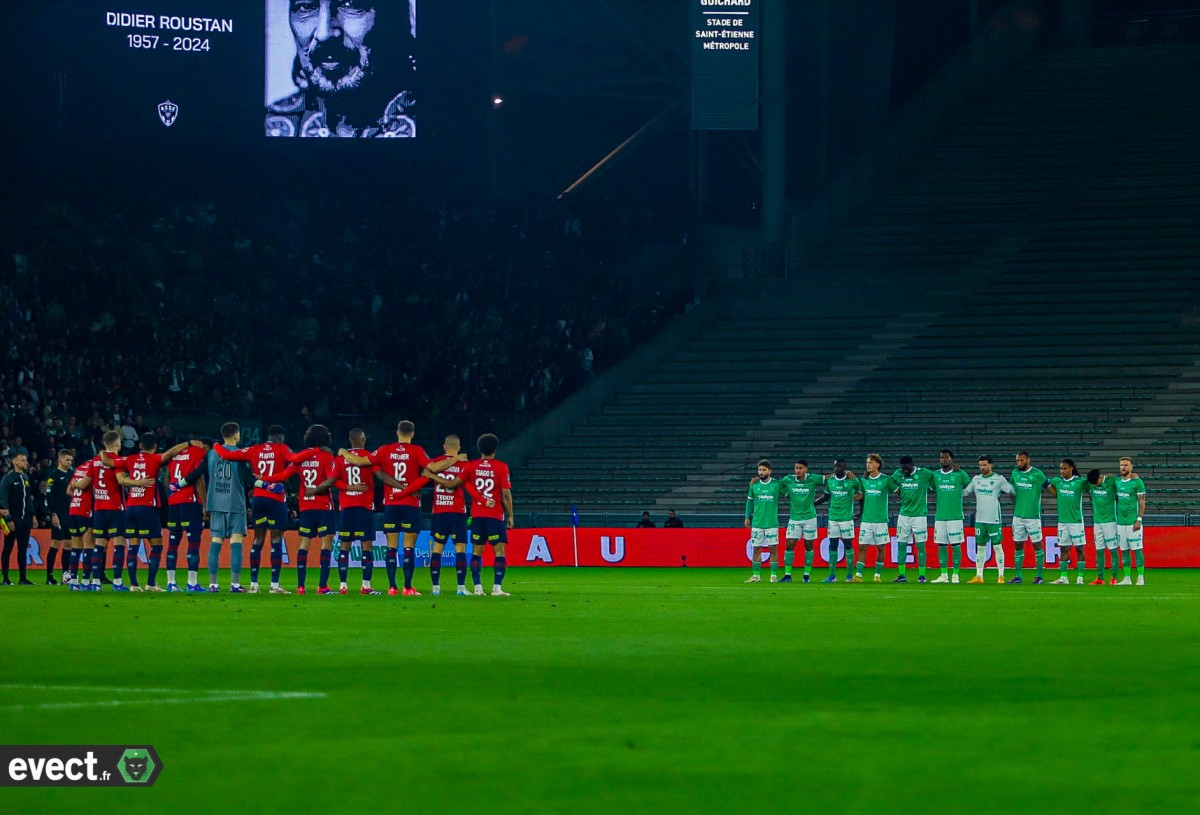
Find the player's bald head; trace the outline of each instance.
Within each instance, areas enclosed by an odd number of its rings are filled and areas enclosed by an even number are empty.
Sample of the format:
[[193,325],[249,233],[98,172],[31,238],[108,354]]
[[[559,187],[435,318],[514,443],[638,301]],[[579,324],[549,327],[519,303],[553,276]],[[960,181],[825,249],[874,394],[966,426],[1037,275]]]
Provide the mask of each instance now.
[[360,428],[354,428],[349,433],[349,440],[353,447],[364,447],[366,440],[365,432]]

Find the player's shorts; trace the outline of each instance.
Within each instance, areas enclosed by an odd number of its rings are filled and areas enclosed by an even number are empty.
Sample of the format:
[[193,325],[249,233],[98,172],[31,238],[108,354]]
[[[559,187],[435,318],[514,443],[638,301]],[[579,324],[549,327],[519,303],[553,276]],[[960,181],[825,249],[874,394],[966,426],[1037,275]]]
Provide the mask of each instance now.
[[786,530],[786,538],[789,540],[799,540],[802,536],[804,540],[811,541],[816,539],[817,533],[817,520],[815,517],[810,519],[796,520],[789,520]]
[[247,520],[245,512],[223,512],[215,511],[210,513],[210,525],[212,538],[225,540],[234,535],[245,535],[247,531]]
[[778,545],[778,528],[772,528],[766,529],[758,528],[751,528],[750,543],[753,547],[770,547]]
[[383,531],[387,534],[394,534],[400,532],[407,534],[419,532],[421,527],[421,516],[419,506],[404,505],[385,506],[384,511]]
[[307,510],[300,512],[298,520],[299,533],[301,538],[310,539],[317,537],[324,537],[334,532],[335,516],[333,510]]
[[964,524],[963,520],[935,520],[934,533],[935,543],[939,545],[961,545],[964,541]]
[[829,520],[827,529],[829,538],[833,539],[852,540],[855,534],[854,520],[842,521]]
[[158,543],[163,535],[157,507],[135,506],[127,509],[125,513],[125,531],[126,537],[132,540],[150,539]]
[[861,546],[881,546],[890,543],[890,533],[888,524],[885,522],[871,523],[860,523],[859,535],[860,539],[859,541]]
[[990,543],[993,547],[997,547],[1001,545],[1003,540],[1002,528],[1000,524],[980,523],[977,522],[975,526],[976,547],[984,547]]
[[1042,523],[1040,519],[1033,519],[1017,518],[1013,517],[1012,526],[1014,542],[1019,543],[1023,542],[1028,539],[1035,543],[1043,541]]
[[72,538],[83,538],[92,528],[92,519],[91,515],[70,515],[68,528]]
[[468,541],[466,518],[465,513],[447,512],[433,514],[431,524],[431,535],[435,543],[443,544],[450,540],[457,544],[465,545]]
[[926,516],[910,516],[900,515],[898,519],[897,532],[898,540],[902,543],[908,543],[910,539],[918,543],[925,543],[928,539],[928,522]]
[[375,520],[373,511],[364,507],[348,507],[341,510],[339,521],[339,541],[344,542],[366,542],[373,543],[375,537],[374,524]]
[[1058,542],[1059,547],[1074,546],[1083,547],[1086,542],[1085,530],[1083,522],[1073,523],[1060,523],[1057,528]]
[[284,531],[288,528],[289,520],[289,515],[286,502],[258,496],[252,499],[251,514],[254,529],[276,529]]
[[60,517],[60,525],[56,527],[51,526],[51,540],[55,542],[63,542],[71,540],[70,521],[69,515],[67,518]]
[[125,510],[94,510],[92,517],[92,529],[95,538],[107,540],[123,535],[125,527]]
[[481,554],[483,545],[488,544],[507,544],[507,529],[504,520],[489,518],[473,518],[470,532],[474,554]]
[[1093,528],[1095,548],[1099,551],[1105,549],[1110,550],[1114,550],[1118,548],[1118,537],[1117,524],[1115,522],[1103,522],[1093,523]]
[[1117,528],[1119,548],[1123,551],[1130,550],[1137,551],[1143,549],[1143,536],[1144,526],[1135,531],[1132,524],[1127,525],[1118,523]]
[[201,543],[203,530],[203,508],[198,502],[190,502],[173,505],[169,505],[167,526],[173,537],[177,536],[181,539],[185,533],[191,545],[197,545]]

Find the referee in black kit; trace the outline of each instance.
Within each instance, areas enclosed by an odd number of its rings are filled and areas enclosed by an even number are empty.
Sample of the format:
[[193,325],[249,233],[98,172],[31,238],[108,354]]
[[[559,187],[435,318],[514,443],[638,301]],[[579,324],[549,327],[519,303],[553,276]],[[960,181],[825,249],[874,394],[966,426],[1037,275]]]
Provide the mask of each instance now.
[[70,543],[69,518],[70,498],[67,487],[71,480],[74,461],[74,450],[64,449],[57,453],[57,468],[49,470],[45,476],[43,489],[44,517],[49,519],[51,530],[51,539],[45,559],[47,585],[57,585],[58,581],[54,578],[55,562],[61,550],[61,567],[64,572],[64,580],[69,566],[68,558],[71,548]]
[[9,560],[15,541],[18,554],[19,585],[34,585],[26,576],[28,547],[32,529],[37,526],[36,510],[37,494],[28,474],[29,465],[28,456],[22,453],[11,457],[13,470],[0,479],[0,514],[6,521],[8,528],[4,541],[2,563],[3,578],[0,585],[11,586],[9,578]]

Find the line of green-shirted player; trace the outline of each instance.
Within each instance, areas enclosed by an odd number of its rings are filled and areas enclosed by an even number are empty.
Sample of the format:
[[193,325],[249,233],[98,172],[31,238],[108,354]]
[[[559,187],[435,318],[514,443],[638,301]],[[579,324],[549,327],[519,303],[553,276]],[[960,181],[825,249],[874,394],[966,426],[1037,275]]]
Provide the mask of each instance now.
[[[979,473],[972,477],[955,464],[951,450],[941,450],[939,470],[916,467],[911,456],[901,457],[899,470],[884,476],[882,456],[870,454],[865,461],[866,476],[859,477],[847,470],[844,458],[835,461],[832,476],[810,473],[806,460],[795,461],[794,474],[774,480],[770,461],[760,461],[746,499],[745,526],[751,530],[752,583],[761,582],[762,549],[769,550],[771,582],[791,582],[795,545],[803,539],[805,555],[803,581],[809,582],[814,562],[818,505],[828,502],[829,574],[822,582],[836,582],[838,563],[846,556],[846,582],[862,583],[869,549],[875,548],[874,582],[881,582],[886,546],[890,543],[889,496],[899,492],[897,576],[892,583],[905,583],[910,544],[914,546],[920,584],[926,582],[926,546],[928,534],[928,492],[935,491],[934,531],[942,572],[932,583],[958,583],[964,535],[964,496],[975,496],[976,576],[969,583],[982,585],[990,545],[998,567],[998,583],[1021,584],[1026,540],[1033,546],[1037,571],[1033,584],[1044,583],[1045,551],[1041,520],[1041,496],[1044,489],[1056,497],[1061,574],[1054,584],[1069,584],[1070,553],[1074,552],[1077,584],[1085,583],[1083,496],[1090,495],[1098,575],[1091,585],[1105,585],[1105,551],[1110,552],[1111,585],[1132,585],[1131,569],[1136,561],[1138,585],[1145,585],[1142,522],[1145,509],[1145,486],[1128,456],[1119,460],[1119,475],[1108,475],[1095,468],[1083,478],[1070,458],[1061,459],[1058,477],[1049,478],[1031,463],[1028,453],[1017,453],[1011,480],[993,471],[992,456],[979,456]],[[1014,496],[1012,528],[1015,551],[1015,577],[1006,581],[1000,500],[1003,495]],[[779,509],[784,497],[789,503],[783,578],[778,576]],[[856,502],[861,502],[858,551],[854,549]]]

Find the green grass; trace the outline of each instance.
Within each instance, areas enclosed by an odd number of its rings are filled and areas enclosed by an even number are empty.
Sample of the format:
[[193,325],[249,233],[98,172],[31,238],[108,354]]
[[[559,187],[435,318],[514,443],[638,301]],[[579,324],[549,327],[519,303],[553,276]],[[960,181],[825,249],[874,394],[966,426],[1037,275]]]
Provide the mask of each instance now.
[[[153,789],[0,789],[0,812],[314,812],[736,812],[1071,812],[1190,811],[1200,799],[1200,572],[1150,571],[1147,587],[744,585],[742,570],[512,570],[509,598],[394,598],[73,594],[44,588],[0,590],[0,685],[166,689],[168,694],[0,688],[0,741],[7,743],[153,743],[166,767]],[[325,698],[215,702],[197,697],[211,689],[325,693]],[[41,705],[105,700],[128,702],[110,707],[46,708]],[[180,704],[152,703],[154,697],[184,699]]]

